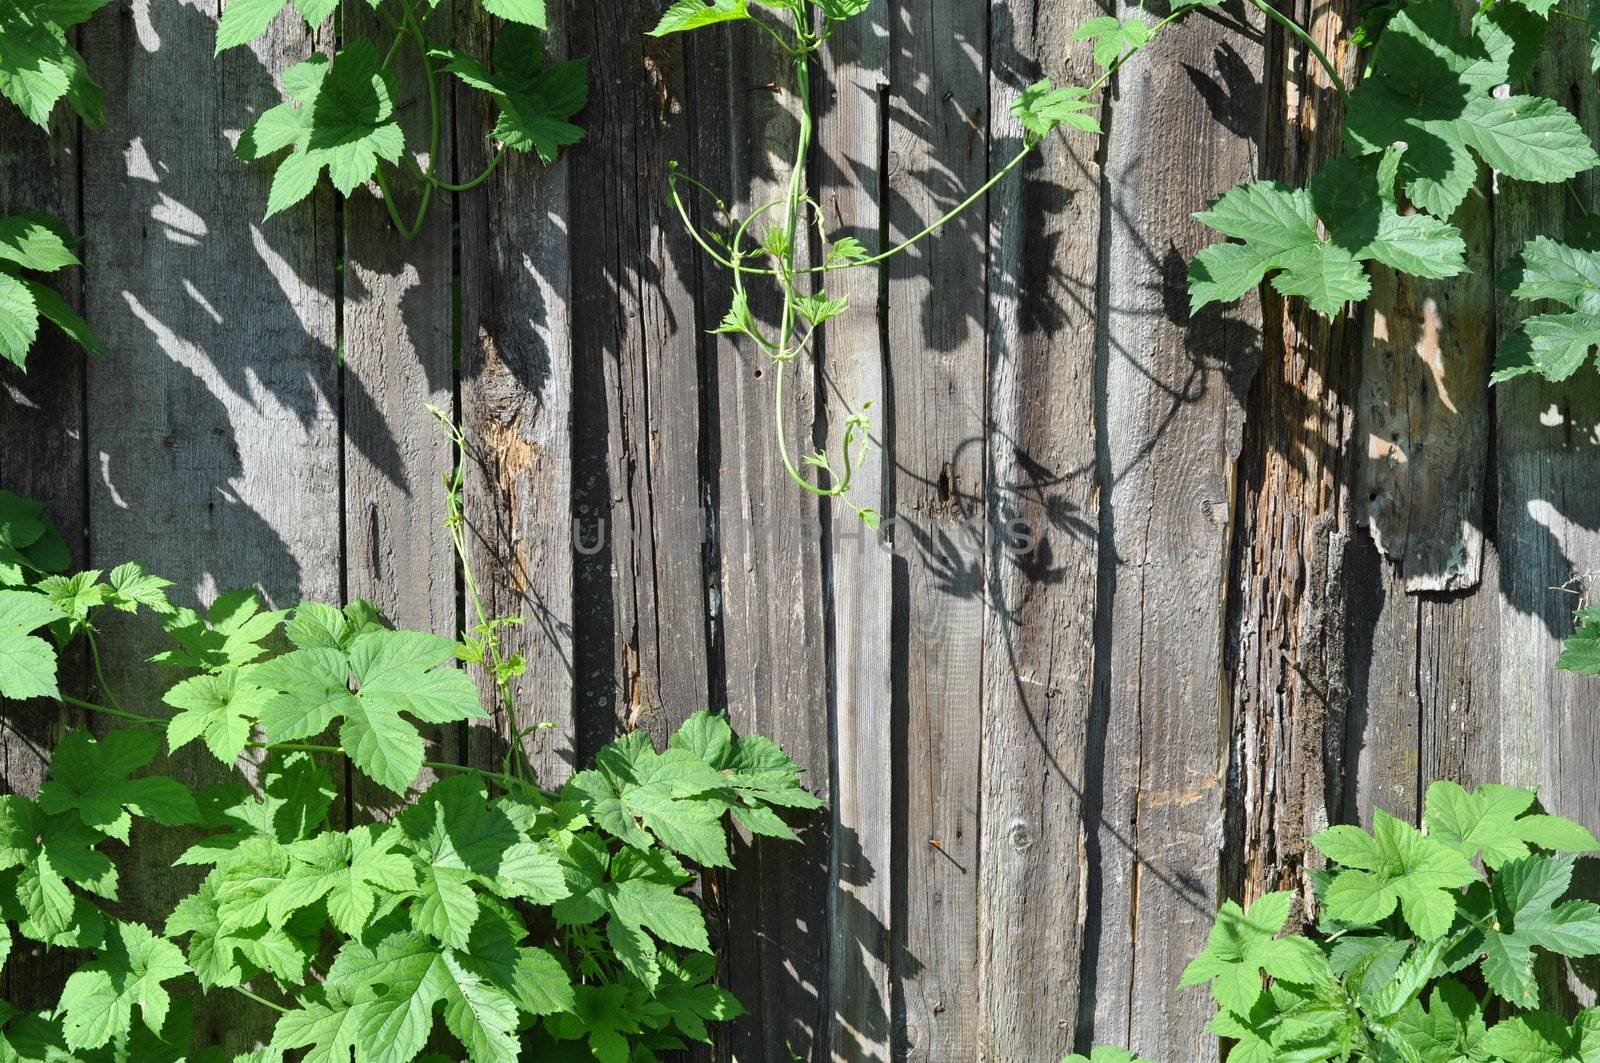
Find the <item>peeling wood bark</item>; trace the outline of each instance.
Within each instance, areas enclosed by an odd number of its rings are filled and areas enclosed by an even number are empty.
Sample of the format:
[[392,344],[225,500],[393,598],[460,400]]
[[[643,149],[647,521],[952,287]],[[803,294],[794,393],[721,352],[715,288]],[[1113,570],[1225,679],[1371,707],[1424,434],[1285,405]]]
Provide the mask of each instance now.
[[1369,327],[1358,407],[1358,429],[1366,523],[1380,551],[1398,564],[1408,592],[1465,590],[1477,586],[1482,568],[1484,485],[1488,446],[1488,372],[1492,359],[1492,269],[1489,261],[1490,227],[1488,203],[1481,185],[1452,219],[1467,241],[1469,275],[1438,281],[1413,278],[1376,265],[1372,270],[1373,291],[1368,303]]

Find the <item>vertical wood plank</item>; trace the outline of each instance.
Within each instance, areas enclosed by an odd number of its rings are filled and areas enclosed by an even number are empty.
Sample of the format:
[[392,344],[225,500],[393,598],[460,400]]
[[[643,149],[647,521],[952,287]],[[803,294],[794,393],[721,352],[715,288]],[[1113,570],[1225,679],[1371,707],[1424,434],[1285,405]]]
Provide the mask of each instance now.
[[[990,196],[987,422],[984,426],[988,471],[982,715],[978,970],[974,983],[981,999],[980,1059],[1056,1059],[1073,1049],[1083,933],[1085,740],[1093,695],[1094,619],[1097,594],[1099,503],[1096,479],[1096,337],[1093,310],[1102,201],[1098,138],[1076,132],[1052,140]],[[1056,84],[1089,84],[1096,75],[1087,44],[1069,42],[1073,26],[1099,13],[1098,5],[1008,0],[990,4],[990,111],[998,124],[989,149],[989,171],[1004,167],[1021,145],[1021,127],[1005,115],[1018,90],[1046,75]]]
[[[894,763],[893,561],[886,541],[842,506],[833,506],[826,530],[829,549],[834,762],[827,988],[831,1011],[826,1059],[839,1063],[890,1060],[894,994],[891,983]],[[820,171],[815,176],[825,223],[839,235],[853,236],[869,247],[879,247],[886,218],[884,209],[890,21],[895,5],[881,1],[840,29],[829,43],[817,98]],[[828,425],[842,425],[846,416],[870,407],[874,446],[856,475],[852,497],[857,505],[890,512],[886,463],[893,428],[882,309],[887,273],[881,267],[831,274],[828,291],[847,299],[852,310],[831,323],[825,339],[821,402]]]
[[[829,731],[822,581],[822,536],[818,501],[790,480],[780,460],[776,434],[780,416],[793,451],[812,450],[816,418],[814,358],[807,354],[789,367],[782,409],[775,409],[775,368],[750,341],[704,336],[710,502],[714,511],[718,654],[712,694],[738,732],[770,735],[807,770],[807,783],[826,799],[829,785]],[[817,1059],[825,1044],[829,835],[825,814],[807,819],[803,846],[747,837],[734,843],[734,871],[722,877],[719,899],[724,919],[724,980],[750,1012],[718,1035],[721,1059]],[[739,218],[782,196],[794,164],[799,125],[792,64],[765,35],[746,24],[697,35],[689,43],[690,103],[696,135],[693,175],[718,190]],[[732,300],[729,276],[703,256],[697,261],[701,330],[720,322]],[[772,334],[777,330],[777,288],[755,281],[751,307]],[[697,212],[707,227],[716,227],[711,203],[697,198]],[[782,214],[771,211],[764,221],[777,227]]]
[[1183,967],[1203,946],[1218,900],[1228,721],[1222,651],[1224,588],[1242,418],[1241,404],[1259,356],[1259,314],[1253,302],[1191,319],[1187,313],[1186,267],[1195,250],[1214,239],[1200,224],[1181,221],[1230,186],[1253,177],[1250,135],[1259,128],[1259,98],[1246,87],[1259,82],[1263,59],[1258,45],[1208,20],[1190,19],[1178,32],[1165,35],[1120,74],[1105,151],[1109,187],[1106,271],[1099,290],[1104,392],[1101,543],[1101,697],[1106,699],[1098,786],[1104,786],[1097,893],[1090,901],[1099,921],[1095,982],[1084,991],[1095,1003],[1094,1040],[1125,1043],[1140,1055],[1202,1062],[1217,1058],[1217,1042],[1205,1029],[1211,1001],[1174,988]]
[[671,212],[664,190],[668,162],[688,158],[693,122],[685,113],[683,38],[647,38],[661,11],[655,0],[625,0],[619,3],[579,7],[572,20],[571,50],[590,56],[590,83],[602,87],[588,110],[589,141],[571,157],[570,217],[583,226],[572,245],[574,404],[573,502],[583,541],[597,536],[599,550],[580,549],[575,576],[575,642],[580,751],[592,751],[619,730],[646,728],[659,740],[681,719],[703,704],[709,685],[705,563],[706,513],[701,471],[701,400],[693,277],[697,252]]
[[[41,322],[38,341],[28,355],[26,373],[6,362],[0,365],[0,487],[42,504],[71,549],[74,567],[82,566],[86,550],[83,381],[85,353],[49,324]],[[26,120],[8,101],[0,101],[0,216],[43,210],[77,233],[81,228],[78,193],[80,124],[64,106],[58,108],[47,133]],[[43,781],[49,756],[59,737],[77,720],[76,714],[49,700],[18,702],[0,699],[0,792],[34,795]],[[78,959],[73,953],[47,949],[18,937],[3,970],[3,998],[19,1008],[53,1007],[60,985]],[[57,274],[46,281],[81,308],[81,270]],[[80,651],[66,657],[60,680],[64,689],[84,695]]]
[[[1600,491],[1596,490],[1597,427],[1600,423],[1600,385],[1593,373],[1579,372],[1570,380],[1553,386],[1528,376],[1496,386],[1497,531],[1500,560],[1500,644],[1498,690],[1501,769],[1505,783],[1541,787],[1548,810],[1589,820],[1600,799],[1600,761],[1593,724],[1594,680],[1554,669],[1562,639],[1571,632],[1571,612],[1580,599],[1593,601],[1600,564]],[[1600,105],[1580,28],[1558,18],[1551,26],[1544,55],[1530,77],[1528,90],[1574,106],[1592,140],[1600,135]],[[1506,269],[1528,238],[1544,233],[1558,237],[1575,212],[1563,187],[1500,182],[1495,194],[1494,241],[1497,268]],[[1503,342],[1533,307],[1501,293],[1497,302],[1499,339]],[[1593,172],[1576,179],[1578,194],[1592,206],[1600,190]]]
[[[209,601],[222,588],[254,584],[273,605],[288,606],[300,599],[338,600],[341,576],[334,216],[327,192],[263,224],[271,167],[239,162],[230,150],[240,130],[281,98],[274,82],[283,68],[307,56],[310,44],[303,22],[288,11],[258,43],[213,58],[216,3],[133,0],[85,25],[85,54],[117,88],[107,94],[108,124],[84,145],[85,232],[95,268],[85,279],[85,304],[108,353],[88,367],[91,563],[100,568],[137,558],[178,582],[177,599]],[[126,911],[156,924],[196,879],[170,866],[183,841],[168,830],[140,835],[122,863]],[[152,648],[145,635],[124,637],[119,630],[111,673],[129,702],[151,704],[171,675],[155,675],[139,664]],[[271,1012],[247,1004],[209,1013],[195,1037],[201,1042],[241,1049],[270,1025]],[[163,762],[160,768],[196,788],[223,775],[208,753],[188,750]]]
[[[889,264],[887,329],[893,411],[894,513],[899,619],[904,808],[896,836],[902,850],[896,859],[896,975],[905,1011],[897,1056],[926,1063],[974,1058],[978,1047],[977,948],[985,527],[985,351],[988,231],[982,205]],[[904,0],[891,9],[888,232],[894,242],[916,233],[981,184],[987,176],[990,120],[987,58],[988,10],[979,3],[954,7],[932,0]]]
[[[344,373],[341,382],[344,478],[345,598],[371,600],[394,626],[456,637],[455,558],[444,520],[445,494],[441,478],[454,461],[449,438],[426,407],[430,404],[450,411],[454,392],[451,202],[449,196],[435,197],[419,235],[410,241],[398,234],[376,189],[358,189],[342,204],[344,266],[339,306]],[[421,68],[411,48],[391,68],[399,91],[395,105],[411,146],[426,149],[430,115]],[[392,813],[402,799],[352,770],[353,802],[370,813]],[[384,24],[361,2],[345,4],[343,16],[349,32],[378,34]],[[403,218],[414,219],[419,189],[404,177],[392,180]],[[454,757],[454,728],[426,727],[424,736],[442,745],[429,759]],[[441,153],[452,158],[447,101]],[[424,790],[433,779],[426,770],[414,786]],[[442,175],[451,179],[448,161]]]
[[[569,155],[545,169],[533,158],[512,154],[485,185],[459,196],[462,311],[461,419],[469,442],[466,507],[471,561],[489,614],[521,617],[524,623],[503,633],[507,650],[525,657],[527,671],[512,684],[521,727],[550,723],[523,743],[542,786],[559,786],[571,773],[577,742],[573,705],[573,607],[572,418],[573,346],[570,315],[572,235],[568,193]],[[493,114],[480,93],[458,93],[457,182],[468,180],[488,165]],[[471,763],[499,764],[509,732],[506,721],[496,721],[494,741],[474,728]],[[552,5],[546,62],[565,58],[566,30],[562,12]],[[488,24],[476,19],[466,27],[466,47],[483,52],[492,46]],[[486,705],[493,703],[492,683],[482,684]]]

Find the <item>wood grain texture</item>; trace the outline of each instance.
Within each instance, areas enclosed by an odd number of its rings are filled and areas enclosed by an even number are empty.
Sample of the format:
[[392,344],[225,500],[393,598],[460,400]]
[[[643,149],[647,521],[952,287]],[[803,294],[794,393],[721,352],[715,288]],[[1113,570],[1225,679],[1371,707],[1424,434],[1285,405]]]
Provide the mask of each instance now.
[[1092,1040],[1125,1044],[1139,1054],[1198,1061],[1216,1059],[1218,1043],[1204,1032],[1210,1001],[1174,988],[1183,966],[1203,946],[1219,891],[1229,724],[1223,671],[1224,591],[1242,425],[1241,403],[1259,359],[1260,319],[1254,300],[1193,318],[1186,312],[1185,267],[1195,250],[1213,238],[1201,225],[1182,221],[1228,187],[1254,177],[1251,138],[1260,127],[1261,52],[1253,43],[1210,22],[1190,21],[1180,33],[1165,35],[1120,74],[1106,142],[1107,215],[1099,310],[1103,392],[1100,661],[1101,732],[1091,740],[1091,786],[1102,791],[1095,841],[1099,864],[1089,902],[1098,933],[1084,963],[1095,971],[1082,992],[1093,1004]]
[[[771,735],[806,769],[808,784],[823,795],[829,790],[829,727],[821,514],[818,500],[792,483],[780,459],[777,437],[780,416],[793,451],[809,452],[819,431],[813,356],[805,353],[788,370],[781,408],[775,408],[776,368],[751,340],[707,334],[702,342],[707,425],[705,462],[715,535],[708,544],[714,567],[712,699],[739,732]],[[743,837],[734,844],[734,871],[723,875],[718,892],[726,950],[723,978],[750,1011],[717,1038],[720,1059],[820,1059],[826,1045],[827,1011],[829,824],[825,813],[795,821],[803,828],[803,845]],[[740,218],[782,196],[794,163],[799,126],[793,65],[764,34],[745,24],[694,37],[689,48],[695,177],[722,191],[732,213]],[[730,276],[711,260],[698,258],[699,325],[707,330],[721,320],[732,300]],[[780,305],[774,284],[756,281],[751,308],[775,336]],[[719,226],[712,203],[694,200],[703,227]],[[755,229],[757,237],[783,220],[773,211]],[[802,245],[796,259],[803,267],[814,256]]]
[[[894,992],[891,985],[891,922],[894,803],[893,716],[893,560],[885,540],[842,506],[832,506],[826,530],[830,564],[833,754],[830,943],[827,983],[831,1014],[826,1059],[840,1063],[890,1060]],[[880,246],[884,209],[890,3],[874,3],[866,14],[841,28],[828,47],[817,95],[820,169],[815,178],[826,224],[838,235],[854,236],[870,248]],[[828,291],[849,301],[851,312],[831,323],[825,338],[821,401],[826,424],[839,426],[850,413],[865,411],[873,423],[874,448],[857,474],[851,496],[857,505],[889,512],[888,463],[892,424],[882,307],[887,273],[880,267],[832,274]]]
[[[573,610],[574,548],[578,533],[572,506],[573,328],[571,313],[570,161],[564,156],[547,168],[531,157],[512,155],[485,185],[455,197],[459,214],[462,334],[461,414],[469,445],[466,506],[471,560],[489,615],[521,617],[522,624],[503,633],[506,651],[523,655],[527,671],[513,683],[519,725],[551,724],[523,742],[541,785],[558,786],[572,772],[578,742],[574,714]],[[458,91],[457,183],[472,178],[488,164],[494,116],[479,93]],[[492,732],[474,730],[469,762],[483,766],[500,763],[508,721],[497,720]],[[557,21],[545,37],[548,63],[565,58],[565,24]],[[468,49],[489,47],[491,30],[475,19],[461,27]],[[482,683],[486,706],[494,702],[492,683]]]
[[[979,857],[979,966],[975,983],[981,1000],[979,1056],[982,1060],[1056,1059],[1073,1049],[1076,1012],[1060,1005],[1078,994],[1086,885],[1084,819],[1085,737],[1092,708],[1096,588],[1100,512],[1096,478],[1096,334],[1093,310],[1102,201],[1098,138],[1083,133],[1053,139],[991,195],[987,366],[985,594]],[[1006,115],[1017,90],[1047,75],[1055,84],[1087,84],[1096,76],[1087,44],[1069,42],[1071,26],[1098,13],[1098,6],[1038,2],[991,4],[990,113],[997,116],[989,148],[991,173],[1004,166],[1021,146],[1020,127]]]
[[[887,329],[894,471],[892,539],[896,552],[898,702],[902,806],[896,830],[896,981],[905,1008],[895,1057],[925,1063],[975,1058],[979,1039],[978,970],[980,776],[985,552],[985,429],[988,227],[982,208],[963,215],[927,241],[889,261]],[[891,8],[890,48],[888,233],[891,240],[906,239],[947,211],[987,178],[991,120],[987,63],[988,10],[979,4],[953,6],[932,0],[905,0]]]
[[[28,355],[26,372],[0,360],[0,488],[47,505],[47,514],[69,544],[75,566],[82,566],[86,552],[83,379],[86,354],[50,324],[41,322],[38,341]],[[56,110],[49,131],[38,129],[8,103],[0,100],[0,217],[38,210],[49,214],[77,233],[81,228],[78,194],[78,140],[81,125],[63,105]],[[34,795],[43,781],[51,750],[68,728],[82,722],[80,715],[42,698],[22,703],[0,699],[0,792]],[[18,936],[3,969],[3,999],[20,1008],[52,1008],[61,982],[82,958],[77,952],[47,949]],[[87,691],[81,646],[62,658],[61,687],[82,697]],[[81,307],[81,269],[53,275],[47,282]]]
[[[344,598],[371,600],[393,626],[456,637],[456,561],[446,527],[443,477],[455,459],[448,435],[426,407],[451,410],[454,396],[452,216],[448,195],[431,204],[419,235],[409,241],[395,229],[375,187],[358,189],[343,203],[343,266],[339,305],[343,369],[340,394],[343,446]],[[429,110],[420,63],[408,48],[391,67],[399,91],[395,103],[410,145],[428,145]],[[352,803],[364,813],[388,816],[400,806],[401,798],[352,769]],[[362,1],[344,4],[347,32],[381,35],[384,25]],[[424,727],[430,746],[428,759],[449,760],[457,755],[456,727]],[[420,190],[405,178],[390,177],[402,217],[412,224]],[[425,769],[413,786],[415,793],[427,788],[435,776]],[[447,112],[442,152],[452,158]]]
[[[83,51],[117,89],[107,94],[107,127],[83,143],[84,226],[93,268],[85,275],[84,302],[107,351],[88,371],[91,564],[105,568],[135,558],[177,582],[172,596],[183,603],[207,602],[225,588],[254,585],[272,606],[339,599],[341,576],[334,216],[327,192],[263,224],[271,168],[233,158],[232,142],[261,110],[279,101],[276,76],[311,49],[305,26],[286,13],[259,42],[212,59],[217,5],[137,0],[111,8],[85,26]],[[176,831],[137,832],[132,850],[121,855],[124,912],[157,923],[199,878],[170,868],[185,841]],[[124,700],[147,707],[174,677],[137,664],[154,649],[148,623],[126,624],[105,622],[116,653],[108,668]],[[195,1034],[202,1042],[243,1048],[270,1026],[271,1012],[246,1003],[210,1010]],[[196,789],[225,775],[206,751],[192,747],[158,764]],[[212,90],[193,91],[200,76]]]

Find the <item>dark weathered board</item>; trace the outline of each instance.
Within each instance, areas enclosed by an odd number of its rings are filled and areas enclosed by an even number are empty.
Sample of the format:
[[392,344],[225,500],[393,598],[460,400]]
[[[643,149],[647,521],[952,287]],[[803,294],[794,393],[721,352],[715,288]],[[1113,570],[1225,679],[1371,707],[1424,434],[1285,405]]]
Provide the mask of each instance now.
[[[70,546],[75,564],[83,564],[86,552],[83,352],[47,323],[41,323],[39,342],[28,355],[26,372],[0,361],[0,488],[47,504],[47,512]],[[81,230],[76,165],[80,124],[64,106],[58,109],[48,133],[32,125],[7,104],[0,104],[0,217],[35,211],[47,213],[75,232]],[[20,704],[0,699],[0,791],[33,795],[42,781],[52,747],[69,726],[82,722],[78,715],[44,699]],[[79,959],[72,954],[52,953],[18,937],[4,969],[4,998],[18,1007],[51,1007],[55,988]],[[75,305],[80,305],[81,271],[60,274],[51,282]],[[81,652],[69,658],[78,675],[62,684],[78,696],[85,694]]]
[[[728,277],[687,238],[665,195],[674,160],[745,210],[785,177],[797,130],[783,57],[748,25],[653,40],[658,0],[553,7],[549,54],[590,58],[589,138],[553,167],[514,157],[475,190],[439,195],[421,237],[403,242],[370,189],[340,205],[328,194],[262,222],[270,169],[231,157],[237,133],[277,97],[273,79],[321,43],[287,15],[256,48],[210,56],[218,3],[125,0],[87,24],[83,49],[109,89],[107,128],[81,134],[64,116],[47,143],[0,104],[0,208],[46,207],[85,232],[85,269],[62,276],[108,349],[96,362],[49,335],[26,374],[0,370],[0,486],[42,497],[89,565],[146,560],[190,603],[251,582],[275,605],[370,596],[397,622],[447,633],[477,622],[441,521],[451,450],[427,402],[464,424],[469,551],[488,614],[522,618],[504,639],[528,664],[512,689],[540,780],[555,785],[617,731],[643,727],[658,738],[705,705],[787,745],[831,807],[803,822],[805,845],[735,842],[736,869],[703,882],[726,951],[722,976],[749,1008],[709,1053],[727,1061],[1048,1060],[1107,1041],[1176,1063],[1216,1059],[1205,993],[1173,988],[1220,898],[1304,885],[1308,832],[1383,809],[1416,818],[1430,778],[1541,784],[1551,808],[1593,820],[1600,755],[1590,720],[1600,686],[1552,669],[1571,614],[1600,573],[1600,383],[1484,385],[1493,346],[1524,310],[1485,284],[1528,235],[1572,214],[1564,192],[1494,181],[1460,220],[1494,252],[1473,280],[1407,288],[1380,276],[1373,308],[1326,322],[1274,296],[1190,317],[1183,269],[1211,233],[1186,218],[1239,178],[1307,179],[1340,145],[1336,93],[1306,52],[1225,5],[1181,24],[1121,73],[1100,111],[1108,137],[1056,136],[962,220],[883,267],[827,276],[852,307],[789,372],[780,413],[771,366],[710,329],[726,309]],[[1101,7],[1027,0],[880,0],[832,40],[814,69],[819,159],[807,177],[827,229],[873,246],[914,233],[996,172],[1018,146],[1009,101],[1040,75],[1084,85],[1097,74],[1072,28]],[[876,444],[850,495],[890,517],[881,533],[791,485],[777,458],[778,416],[796,453],[838,443],[845,418],[870,403]],[[51,706],[0,708],[2,788],[32,792],[65,717]],[[445,178],[462,182],[488,163],[491,116],[479,98],[440,84],[451,101],[439,148]],[[1576,105],[1600,134],[1600,107],[1579,27],[1561,23],[1534,88]],[[123,860],[128,912],[152,919],[181,887],[170,842],[143,839]],[[436,755],[495,766],[512,731],[499,711],[488,727],[441,729]],[[14,954],[6,966],[8,1000],[42,1004],[72,957]],[[110,662],[115,689],[145,708],[156,690],[135,639]],[[1293,4],[1342,66],[1351,5]],[[458,6],[453,33],[476,48],[493,32],[474,5]],[[227,1033],[242,1045],[271,1017],[228,1010]],[[219,773],[196,752],[164,765],[191,782]]]
[[575,658],[580,751],[590,752],[620,731],[644,727],[659,739],[706,701],[711,679],[708,650],[707,509],[702,462],[702,419],[706,402],[699,363],[701,330],[693,284],[701,263],[665,198],[665,175],[670,161],[689,159],[693,139],[686,92],[685,39],[644,36],[659,18],[659,6],[649,0],[626,0],[613,4],[576,7],[571,13],[570,51],[589,58],[591,84],[598,87],[586,112],[587,142],[572,158],[568,220],[582,229],[570,235],[574,381],[573,517],[584,544],[577,557],[574,585]]
[[[775,409],[774,367],[766,357],[724,337],[707,334],[700,349],[707,417],[704,458],[711,533],[707,539],[712,654],[711,705],[726,710],[736,731],[773,736],[806,770],[812,787],[829,792],[828,681],[823,590],[823,527],[818,500],[791,483],[779,457],[777,426],[782,417],[791,452],[810,452],[818,423],[814,357],[805,354],[789,368],[782,409]],[[734,871],[722,876],[715,892],[724,918],[725,976],[751,1013],[717,1046],[725,1060],[811,1058],[825,1045],[827,1003],[829,819],[821,813],[804,818],[803,846],[742,837],[734,844]],[[686,55],[695,74],[685,95],[697,135],[686,168],[721,194],[740,217],[781,195],[780,179],[791,167],[798,136],[796,97],[768,86],[790,83],[790,64],[768,38],[735,28],[694,38]],[[715,263],[702,257],[696,261],[700,330],[720,322],[732,298],[730,276]],[[775,289],[769,283],[752,291],[752,306],[775,333]],[[710,201],[700,196],[692,200],[700,225],[718,226]],[[756,231],[782,223],[775,212]],[[876,308],[870,304],[863,309],[869,323]]]

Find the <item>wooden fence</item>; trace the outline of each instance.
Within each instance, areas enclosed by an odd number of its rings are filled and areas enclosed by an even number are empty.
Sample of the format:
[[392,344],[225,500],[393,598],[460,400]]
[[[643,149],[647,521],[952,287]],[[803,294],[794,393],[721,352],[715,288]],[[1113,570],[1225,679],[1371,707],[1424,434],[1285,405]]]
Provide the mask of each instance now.
[[[1188,216],[1232,183],[1265,174],[1297,182],[1338,147],[1337,113],[1315,65],[1234,5],[1191,18],[1125,71],[1103,111],[1107,137],[1057,140],[977,209],[885,270],[848,275],[852,305],[785,412],[795,439],[836,437],[847,412],[874,399],[881,445],[857,496],[895,519],[883,540],[787,484],[774,450],[772,384],[750,352],[707,332],[727,309],[728,279],[695,251],[663,199],[669,160],[747,202],[776,181],[795,134],[778,56],[748,32],[649,40],[656,0],[561,5],[558,49],[591,57],[589,140],[549,170],[514,160],[402,242],[372,195],[328,195],[263,224],[268,173],[232,157],[237,133],[277,98],[273,79],[319,44],[285,17],[258,46],[211,58],[217,0],[121,0],[82,28],[81,50],[107,90],[108,123],[95,132],[61,121],[48,139],[0,113],[0,207],[51,209],[86,236],[73,293],[107,348],[100,360],[46,342],[28,374],[0,373],[0,485],[45,499],[89,566],[142,559],[194,599],[252,582],[274,603],[370,597],[398,624],[453,632],[459,579],[441,522],[449,445],[423,404],[457,409],[475,449],[466,498],[476,558],[495,610],[518,614],[524,711],[552,722],[532,754],[552,783],[623,727],[661,733],[702,705],[784,742],[831,804],[798,847],[760,844],[736,853],[738,871],[706,885],[726,942],[725,975],[752,1013],[723,1032],[718,1058],[1052,1062],[1073,1045],[1115,1041],[1171,1063],[1214,1060],[1205,993],[1173,988],[1220,899],[1297,881],[1307,831],[1382,807],[1412,817],[1431,777],[1541,784],[1552,810],[1600,823],[1597,685],[1551,668],[1573,604],[1600,562],[1600,387],[1486,386],[1487,364],[1511,311],[1487,274],[1565,213],[1559,189],[1482,186],[1464,218],[1484,273],[1446,286],[1379,282],[1373,309],[1327,326],[1276,298],[1190,318],[1183,271],[1209,234]],[[1020,133],[1005,111],[1017,88],[1043,74],[1082,85],[1093,69],[1070,29],[1103,8],[1090,0],[882,0],[832,44],[818,94],[822,159],[811,178],[830,223],[873,244],[918,230],[1009,157]],[[0,745],[5,786],[32,791],[66,720],[56,705],[8,705]],[[1600,113],[1578,28],[1561,20],[1537,90],[1575,104],[1594,133]],[[126,853],[134,909],[185,887],[158,844]],[[464,96],[451,111],[450,142],[461,174],[482,166],[487,116]],[[58,957],[12,957],[6,996],[36,1001],[62,970]],[[484,761],[503,738],[479,728],[441,735],[439,756]],[[1330,44],[1348,31],[1341,4],[1293,3]],[[130,691],[150,690],[131,650],[112,667]],[[203,758],[179,756],[169,770],[204,779]],[[459,37],[486,32],[462,13]]]

